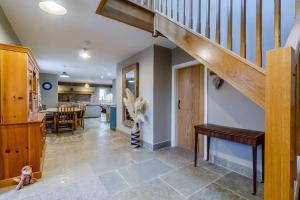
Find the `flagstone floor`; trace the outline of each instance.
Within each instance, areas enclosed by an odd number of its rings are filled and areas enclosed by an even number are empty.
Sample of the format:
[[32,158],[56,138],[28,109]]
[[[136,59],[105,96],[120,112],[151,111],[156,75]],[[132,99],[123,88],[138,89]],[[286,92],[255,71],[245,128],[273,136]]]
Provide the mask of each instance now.
[[263,185],[258,183],[258,194],[255,196],[251,195],[252,185],[251,180],[228,170],[208,163],[204,161],[199,161],[198,167],[194,168],[192,164],[193,158],[193,153],[189,151],[179,148],[167,148],[152,152],[142,148],[138,150],[131,150],[129,138],[116,131],[111,131],[107,123],[98,119],[86,119],[86,130],[78,129],[74,135],[67,133],[59,136],[52,134],[47,135],[47,146],[43,178],[36,183],[26,187],[19,191],[14,190],[14,187],[0,188],[0,200],[181,200],[185,199],[192,200],[261,200],[263,196]]

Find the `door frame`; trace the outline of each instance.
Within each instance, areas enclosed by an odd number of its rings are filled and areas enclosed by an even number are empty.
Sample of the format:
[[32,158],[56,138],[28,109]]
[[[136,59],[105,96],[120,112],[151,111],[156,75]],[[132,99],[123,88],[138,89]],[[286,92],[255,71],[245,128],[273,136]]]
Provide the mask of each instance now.
[[[171,107],[172,105],[171,112],[171,146],[173,147],[177,146],[177,125],[176,127],[177,119],[177,101],[176,103],[177,97],[177,81],[176,72],[178,69],[190,67],[194,66],[201,63],[195,60],[192,61],[175,65],[172,66],[172,94]],[[204,123],[207,123],[207,84],[208,78],[207,71],[208,71],[206,66],[204,64]],[[207,156],[207,140],[205,135],[204,138],[204,146],[203,144],[204,152],[204,157],[206,160]]]

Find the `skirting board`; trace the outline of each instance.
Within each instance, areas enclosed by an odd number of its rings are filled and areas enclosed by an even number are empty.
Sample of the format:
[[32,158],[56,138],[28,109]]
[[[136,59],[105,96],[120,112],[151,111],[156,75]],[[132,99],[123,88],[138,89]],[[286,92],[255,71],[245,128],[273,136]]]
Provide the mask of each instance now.
[[[224,159],[214,155],[210,155],[210,162],[211,160],[213,164],[220,166],[235,172],[239,174],[243,175],[251,179],[253,178],[253,173],[252,168],[247,167],[243,165],[241,165],[237,163],[230,161],[226,159]],[[259,170],[257,170],[257,180],[260,181],[262,180],[262,172]]]
[[[171,146],[171,141],[167,141],[160,143],[155,144],[153,145],[147,142],[142,139],[141,140],[141,145],[145,148],[152,151],[158,150],[162,148],[169,147]],[[118,132],[127,137],[130,138],[130,134],[128,134],[120,130],[117,130]]]

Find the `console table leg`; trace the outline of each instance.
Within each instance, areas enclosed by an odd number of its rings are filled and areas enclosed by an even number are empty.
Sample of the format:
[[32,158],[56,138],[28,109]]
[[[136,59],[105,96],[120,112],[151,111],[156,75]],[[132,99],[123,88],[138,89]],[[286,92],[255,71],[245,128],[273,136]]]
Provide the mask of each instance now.
[[194,155],[194,167],[198,166],[197,165],[197,158],[198,144],[198,134],[199,133],[195,132],[195,140]]
[[253,154],[253,193],[251,194],[255,195],[256,193],[256,186],[257,182],[256,184],[257,178],[257,146],[253,146],[252,148]]
[[209,161],[210,151],[210,138],[211,140],[210,136],[207,136],[207,159],[205,160]]

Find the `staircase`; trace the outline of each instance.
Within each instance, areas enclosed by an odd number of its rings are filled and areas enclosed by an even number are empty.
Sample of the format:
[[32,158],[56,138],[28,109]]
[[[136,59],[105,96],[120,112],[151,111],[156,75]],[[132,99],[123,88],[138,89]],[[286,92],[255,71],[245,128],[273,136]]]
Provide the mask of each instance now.
[[[263,23],[262,18],[263,14],[263,0],[248,0],[255,3],[255,40],[248,44],[246,35],[249,31],[246,18],[248,12],[246,0],[239,0],[239,8],[233,5],[233,0],[135,0],[102,0],[96,13],[141,29],[151,33],[156,37],[161,36],[165,37],[184,50],[230,84],[266,111],[266,136],[265,170],[266,174],[265,183],[265,199],[272,200],[287,200],[294,199],[294,181],[296,177],[296,155],[300,155],[300,148],[296,149],[296,143],[300,144],[300,127],[300,120],[295,117],[299,116],[300,110],[297,105],[300,104],[300,98],[296,98],[296,83],[295,79],[300,73],[296,66],[299,60],[292,47],[281,48],[281,11],[282,7],[281,0],[274,0],[274,25],[274,29],[270,33],[274,39],[273,46],[268,50],[263,49]],[[238,26],[239,34],[234,33],[238,24],[234,24],[233,14],[238,12],[240,17]],[[255,48],[255,58],[251,57],[247,52]],[[233,48],[239,40],[239,51]],[[226,19],[224,24],[224,15]]]

